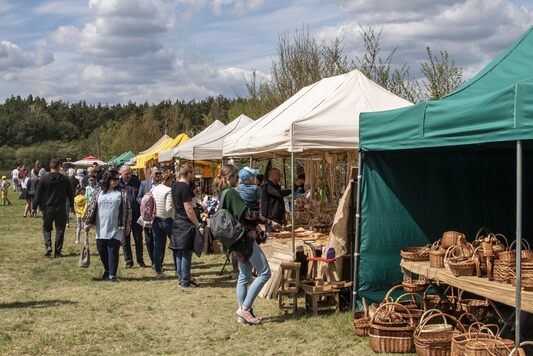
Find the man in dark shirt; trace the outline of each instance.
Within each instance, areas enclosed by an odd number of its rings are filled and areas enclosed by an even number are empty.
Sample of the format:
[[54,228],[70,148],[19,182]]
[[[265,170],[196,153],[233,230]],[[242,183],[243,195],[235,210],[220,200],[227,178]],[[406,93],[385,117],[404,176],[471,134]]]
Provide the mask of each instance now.
[[286,220],[285,215],[285,206],[283,198],[291,194],[291,189],[283,190],[279,184],[281,178],[281,174],[280,170],[276,168],[272,168],[269,173],[269,177],[264,182],[261,188],[262,189],[261,208],[261,214],[266,218],[274,221],[280,224],[285,224]]
[[124,257],[126,265],[126,268],[133,268],[133,259],[131,245],[131,235],[133,234],[134,241],[135,243],[136,257],[137,262],[140,267],[146,267],[143,256],[142,227],[137,222],[140,216],[140,205],[137,201],[137,197],[141,183],[140,179],[134,175],[129,165],[123,165],[120,169],[121,178],[118,185],[127,192],[127,195],[131,205],[132,213],[132,226],[130,234],[126,235],[123,244]]
[[52,159],[50,163],[50,173],[46,173],[43,178],[39,180],[35,195],[32,203],[32,207],[35,212],[39,206],[43,213],[43,235],[45,247],[45,256],[51,256],[52,252],[52,248],[51,233],[55,223],[56,234],[54,257],[62,257],[61,252],[63,244],[67,215],[65,207],[68,199],[69,206],[73,206],[74,198],[71,186],[67,179],[63,174],[59,173],[59,163],[56,159]]

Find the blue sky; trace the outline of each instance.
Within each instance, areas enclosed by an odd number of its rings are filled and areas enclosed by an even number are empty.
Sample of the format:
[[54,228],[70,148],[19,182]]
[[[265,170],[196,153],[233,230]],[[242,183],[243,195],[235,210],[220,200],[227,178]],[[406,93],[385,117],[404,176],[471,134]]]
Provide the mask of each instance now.
[[266,0],[60,0],[56,1],[0,0],[0,100],[13,95],[38,95],[53,100],[123,103],[132,100],[136,102],[199,98],[220,94],[233,97],[255,68],[262,80],[267,80],[279,33],[308,27],[312,35],[321,40],[329,41],[342,34],[347,56],[353,59],[362,52],[358,26],[382,28],[382,43],[385,50],[400,46],[394,58],[397,63],[407,62],[416,73],[425,56],[425,47],[430,46],[434,51],[447,50],[468,78],[499,52],[510,44],[533,24],[533,2],[524,0],[382,0],[378,2],[365,0],[298,0],[294,1]]

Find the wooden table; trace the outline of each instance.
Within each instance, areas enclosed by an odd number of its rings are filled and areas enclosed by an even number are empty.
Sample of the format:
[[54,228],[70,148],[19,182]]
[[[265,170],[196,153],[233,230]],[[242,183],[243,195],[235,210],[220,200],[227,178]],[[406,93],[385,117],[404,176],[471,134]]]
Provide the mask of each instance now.
[[[516,308],[516,288],[510,284],[504,284],[494,281],[490,281],[486,278],[479,278],[474,276],[468,277],[467,276],[455,277],[448,269],[436,268],[431,268],[428,262],[420,262],[406,261],[402,260],[400,266],[406,270],[416,274],[421,275],[438,284],[443,283],[486,298],[490,300],[502,303]],[[521,306],[523,311],[533,313],[533,292],[522,291],[522,301]]]

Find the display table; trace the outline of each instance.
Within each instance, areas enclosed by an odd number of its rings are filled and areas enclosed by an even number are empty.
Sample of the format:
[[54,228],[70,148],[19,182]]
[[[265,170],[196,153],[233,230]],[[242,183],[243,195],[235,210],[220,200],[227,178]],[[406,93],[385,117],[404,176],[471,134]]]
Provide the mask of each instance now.
[[[411,272],[425,277],[437,284],[446,284],[486,298],[490,300],[502,303],[510,306],[515,307],[515,301],[516,291],[515,287],[510,284],[504,284],[494,281],[490,281],[486,278],[479,278],[475,276],[467,277],[468,276],[455,277],[448,269],[438,268],[431,268],[428,262],[420,262],[406,261],[402,260],[400,266],[404,269]],[[533,292],[522,291],[522,301],[521,306],[523,311],[533,313]]]

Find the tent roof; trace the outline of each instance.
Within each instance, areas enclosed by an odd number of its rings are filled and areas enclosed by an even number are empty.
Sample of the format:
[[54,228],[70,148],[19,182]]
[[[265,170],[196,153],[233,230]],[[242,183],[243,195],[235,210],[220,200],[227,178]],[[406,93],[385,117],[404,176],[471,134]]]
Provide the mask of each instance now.
[[192,138],[186,143],[180,146],[171,149],[161,150],[158,156],[160,161],[169,161],[175,158],[180,158],[193,159],[191,158],[186,158],[192,156],[195,144],[199,142],[203,142],[202,140],[209,135],[225,127],[223,123],[216,119],[215,121],[199,133]]
[[108,164],[113,165],[122,165],[130,161],[135,155],[132,151],[128,151],[123,153],[118,156],[116,156],[110,160],[109,159]]
[[188,141],[189,137],[183,133],[177,136],[173,139],[165,134],[166,139],[162,140],[158,140],[159,144],[157,145],[152,145],[151,150],[146,150],[144,154],[137,155],[136,160],[135,166],[131,167],[135,169],[140,168],[144,168],[149,161],[152,160],[157,159],[160,152],[167,150],[178,145],[180,145]]
[[77,161],[71,163],[74,165],[79,166],[90,166],[95,162],[97,162],[99,166],[100,165],[105,165],[107,164],[96,157],[91,155],[89,155]]
[[345,74],[323,79],[302,89],[282,104],[248,126],[224,139],[223,156],[242,156],[259,155],[270,152],[284,153],[293,151],[297,152],[318,150],[339,151],[356,150],[358,146],[359,113],[365,111],[374,111],[385,110],[407,106],[411,103],[389,92],[367,78],[359,70],[354,70]]
[[183,154],[181,158],[191,160],[220,160],[222,157],[223,142],[224,138],[240,129],[249,125],[254,120],[243,114],[242,114],[224,127],[205,136],[204,138],[193,143],[192,155]]
[[459,145],[493,142],[509,141],[533,138],[533,65],[533,26],[523,36],[486,66],[474,77],[450,94],[438,100],[429,100],[407,108],[383,112],[361,114],[360,123],[360,141],[362,151],[405,149]]

